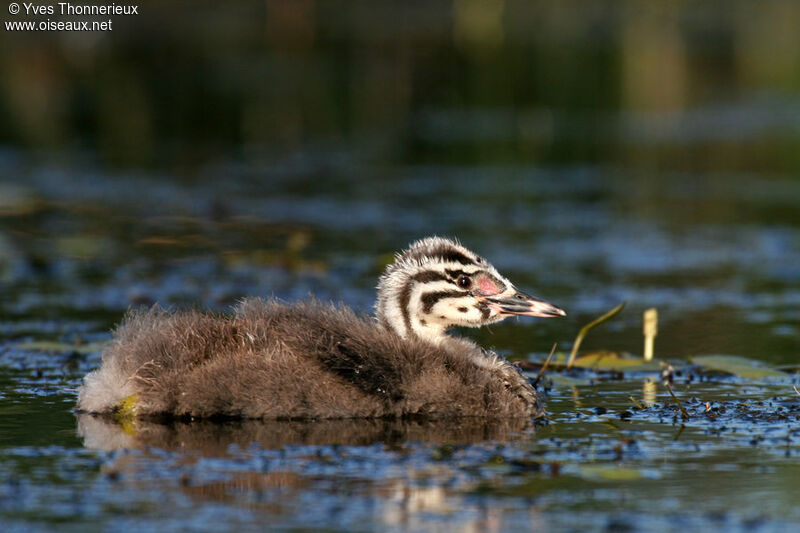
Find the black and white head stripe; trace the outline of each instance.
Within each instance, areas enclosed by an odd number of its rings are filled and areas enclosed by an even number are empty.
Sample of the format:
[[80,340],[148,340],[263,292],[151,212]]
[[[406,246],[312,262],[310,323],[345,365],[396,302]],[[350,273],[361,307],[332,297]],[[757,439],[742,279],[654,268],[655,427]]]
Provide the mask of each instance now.
[[403,337],[410,335],[430,338],[443,333],[446,328],[453,325],[478,326],[487,321],[488,309],[476,300],[473,293],[473,280],[490,280],[499,293],[510,285],[491,265],[456,241],[437,237],[432,237],[415,242],[405,251],[397,255],[394,263],[388,266],[379,283],[376,315],[382,323]]
[[452,263],[464,265],[485,266],[487,262],[461,245],[457,240],[438,237],[430,237],[412,243],[407,250],[397,256],[397,263],[417,264],[421,265],[427,262],[434,262]]

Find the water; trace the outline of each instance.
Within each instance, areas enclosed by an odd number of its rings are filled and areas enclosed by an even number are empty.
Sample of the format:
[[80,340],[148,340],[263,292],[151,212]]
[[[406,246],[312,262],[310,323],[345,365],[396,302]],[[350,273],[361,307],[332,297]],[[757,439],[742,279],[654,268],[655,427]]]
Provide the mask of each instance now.
[[[0,182],[0,522],[4,531],[156,529],[160,530],[277,529],[380,530],[465,530],[796,531],[800,526],[798,353],[800,349],[800,162],[797,158],[798,97],[793,34],[800,11],[784,2],[646,8],[630,2],[594,6],[502,3],[501,25],[474,2],[361,5],[345,11],[330,2],[238,3],[228,11],[163,1],[109,35],[1,35]],[[624,300],[628,305],[618,317],[590,332],[581,349],[642,353],[641,312],[656,306],[660,319],[655,356],[676,366],[674,390],[690,417],[685,420],[655,371],[616,373],[551,369],[542,389],[549,410],[546,421],[371,421],[120,424],[72,413],[80,378],[99,364],[100,347],[128,307],[155,304],[225,310],[246,295],[337,300],[369,313],[377,277],[393,252],[430,233],[457,236],[521,287],[568,310],[567,319],[510,321],[481,330],[458,332],[515,360],[542,361],[554,341],[567,351],[580,326]],[[711,354],[744,356],[785,372],[782,378],[746,378],[706,371],[690,363],[691,357]]]

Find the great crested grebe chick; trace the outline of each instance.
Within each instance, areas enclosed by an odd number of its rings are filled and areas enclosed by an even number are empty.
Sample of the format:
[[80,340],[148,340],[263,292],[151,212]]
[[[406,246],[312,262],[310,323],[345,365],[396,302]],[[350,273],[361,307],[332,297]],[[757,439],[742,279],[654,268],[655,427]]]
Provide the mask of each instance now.
[[493,417],[538,417],[544,412],[536,390],[514,365],[468,340],[446,334],[452,326],[480,327],[516,315],[548,317],[565,316],[564,310],[521,292],[485,260],[453,240],[431,237],[415,242],[389,265],[379,281],[375,318],[361,317],[347,307],[310,301],[289,305],[275,300],[245,299],[229,317],[193,312],[167,312],[158,308],[130,313],[115,332],[113,342],[104,350],[101,367],[87,375],[78,395],[78,410],[94,413],[120,412],[140,417],[232,417],[278,419],[424,416],[439,418],[472,416]]

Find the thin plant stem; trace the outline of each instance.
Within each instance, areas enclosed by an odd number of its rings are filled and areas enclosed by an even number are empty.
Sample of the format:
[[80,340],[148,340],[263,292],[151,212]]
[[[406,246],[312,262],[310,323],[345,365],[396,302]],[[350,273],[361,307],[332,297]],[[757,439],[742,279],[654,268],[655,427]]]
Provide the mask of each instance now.
[[554,344],[548,356],[533,383],[534,388],[537,385],[543,376],[554,354],[557,347],[557,343]]
[[607,321],[612,318],[622,310],[626,303],[627,302],[622,302],[622,303],[586,325],[580,330],[574,342],[567,364],[567,370],[572,367],[580,346],[584,338],[591,329]]
[[666,385],[666,388],[678,406],[681,412],[682,419],[688,419],[690,416],[674,393],[670,385]]

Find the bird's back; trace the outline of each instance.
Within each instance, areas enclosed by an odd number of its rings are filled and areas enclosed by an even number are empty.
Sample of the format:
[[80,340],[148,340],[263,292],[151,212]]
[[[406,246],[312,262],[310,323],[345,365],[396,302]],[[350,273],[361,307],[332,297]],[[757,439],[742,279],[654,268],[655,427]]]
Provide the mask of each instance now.
[[327,418],[425,416],[440,418],[463,416],[538,416],[542,410],[533,390],[520,392],[520,383],[509,385],[495,365],[478,363],[488,358],[471,342],[453,338],[439,345],[397,336],[371,319],[360,317],[347,308],[312,301],[289,305],[272,300],[248,299],[228,317],[192,312],[168,312],[158,308],[130,313],[116,331],[111,345],[104,351],[102,367],[86,377],[79,395],[78,408],[89,412],[104,413],[116,411],[123,403],[133,403],[134,412],[140,416],[279,418]]

